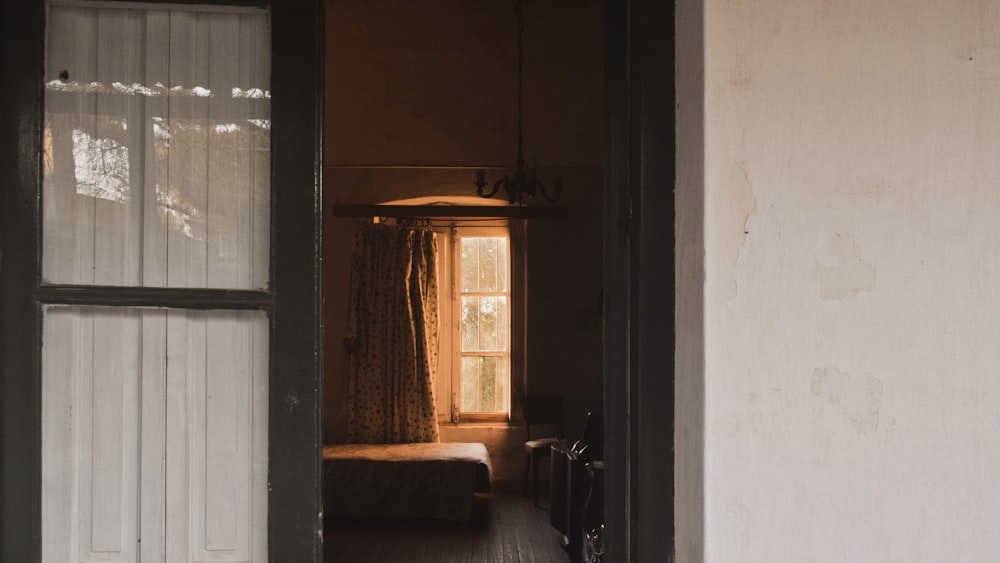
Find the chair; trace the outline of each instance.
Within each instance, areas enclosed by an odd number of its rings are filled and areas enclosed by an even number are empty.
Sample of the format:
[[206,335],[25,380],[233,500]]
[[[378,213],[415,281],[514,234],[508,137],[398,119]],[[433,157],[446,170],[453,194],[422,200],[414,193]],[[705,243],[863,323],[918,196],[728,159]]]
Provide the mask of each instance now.
[[[550,457],[552,446],[562,441],[562,437],[564,433],[563,397],[551,395],[524,396],[523,408],[524,418],[528,438],[525,444],[526,457],[522,490],[522,495],[527,494],[529,471],[531,474],[534,505],[539,506],[538,467],[541,461]],[[543,426],[557,431],[555,436],[539,437],[535,436]]]

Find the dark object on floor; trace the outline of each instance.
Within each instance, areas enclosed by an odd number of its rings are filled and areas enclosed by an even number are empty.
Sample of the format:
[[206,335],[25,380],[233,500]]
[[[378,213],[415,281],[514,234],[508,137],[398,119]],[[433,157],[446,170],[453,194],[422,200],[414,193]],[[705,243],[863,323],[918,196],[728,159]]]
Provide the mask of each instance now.
[[[593,462],[603,460],[603,416],[590,413],[587,417],[582,437],[571,446],[559,445],[553,446],[551,462],[552,487],[550,517],[550,524],[562,534],[565,548],[572,562],[583,561],[583,540],[584,536],[583,523],[584,506],[589,501],[594,507],[603,503],[603,490],[600,486],[592,488],[592,478],[587,466]],[[595,526],[594,522],[589,522],[590,527]]]
[[[553,444],[559,443],[564,433],[564,422],[563,397],[551,395],[526,395],[524,399],[523,407],[524,417],[528,440],[524,443],[526,456],[522,489],[522,494],[526,494],[528,485],[529,473],[531,473],[533,500],[535,505],[539,506],[538,469],[540,462],[550,456]],[[533,427],[537,433],[538,426],[556,430],[555,436],[539,437],[534,436]]]
[[587,474],[590,479],[590,491],[583,509],[582,520],[583,542],[583,559],[585,563],[604,563],[604,542],[606,533],[604,515],[603,479],[604,467],[603,461],[597,460],[586,464]]

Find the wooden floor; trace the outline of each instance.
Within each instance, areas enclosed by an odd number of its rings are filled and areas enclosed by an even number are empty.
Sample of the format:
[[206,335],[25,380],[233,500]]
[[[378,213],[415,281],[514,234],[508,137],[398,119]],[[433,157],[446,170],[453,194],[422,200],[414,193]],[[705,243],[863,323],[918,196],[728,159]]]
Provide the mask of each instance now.
[[451,522],[428,520],[406,521],[381,521],[335,520],[326,524],[324,534],[325,562],[450,563],[454,562],[471,563],[504,562],[519,563],[568,563],[569,559],[562,547],[559,533],[550,525],[548,510],[533,505],[531,500],[512,493],[497,493],[478,497],[470,522]]

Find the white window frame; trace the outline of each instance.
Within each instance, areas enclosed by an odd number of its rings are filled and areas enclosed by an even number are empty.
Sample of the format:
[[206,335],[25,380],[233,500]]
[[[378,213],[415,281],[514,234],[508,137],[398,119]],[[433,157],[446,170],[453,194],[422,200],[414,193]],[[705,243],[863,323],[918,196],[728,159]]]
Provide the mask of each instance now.
[[[524,255],[521,232],[523,228],[520,222],[491,220],[488,225],[473,221],[457,221],[434,228],[439,234],[440,327],[439,358],[435,391],[439,422],[462,423],[509,422],[517,406],[524,384],[523,346],[525,301],[524,296]],[[459,398],[461,389],[461,337],[460,248],[461,237],[504,236],[508,241],[508,295],[509,311],[508,343],[506,352],[508,381],[505,412],[487,413],[467,413],[461,411]]]

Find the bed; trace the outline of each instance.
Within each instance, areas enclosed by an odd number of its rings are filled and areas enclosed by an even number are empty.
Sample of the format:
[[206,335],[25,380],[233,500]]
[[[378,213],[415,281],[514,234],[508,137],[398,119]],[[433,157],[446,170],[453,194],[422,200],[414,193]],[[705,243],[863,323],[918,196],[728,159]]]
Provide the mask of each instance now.
[[490,492],[492,488],[492,468],[487,450],[482,443],[414,443],[410,444],[346,444],[325,446],[323,451],[324,507],[326,515],[336,518],[370,518],[393,519],[430,518],[444,520],[467,520],[470,515],[475,494]]

